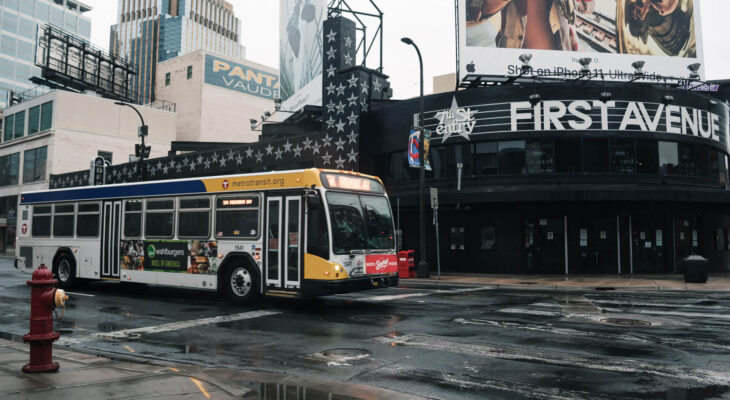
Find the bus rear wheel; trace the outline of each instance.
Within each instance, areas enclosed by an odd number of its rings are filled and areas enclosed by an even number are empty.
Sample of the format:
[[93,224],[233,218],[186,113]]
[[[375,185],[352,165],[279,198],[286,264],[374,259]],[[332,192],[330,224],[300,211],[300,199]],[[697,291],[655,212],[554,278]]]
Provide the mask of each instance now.
[[258,279],[253,269],[247,264],[236,264],[228,267],[225,274],[222,282],[223,286],[223,293],[230,299],[235,302],[243,303],[252,301],[258,295],[257,283]]
[[57,259],[52,271],[54,278],[58,280],[57,287],[64,290],[72,287],[76,280],[76,273],[75,262],[71,256],[66,253],[62,253]]

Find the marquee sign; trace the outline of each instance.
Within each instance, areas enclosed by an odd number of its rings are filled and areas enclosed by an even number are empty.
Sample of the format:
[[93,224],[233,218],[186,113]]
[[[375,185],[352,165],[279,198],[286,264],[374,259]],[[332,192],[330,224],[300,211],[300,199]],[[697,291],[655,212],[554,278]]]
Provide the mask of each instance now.
[[471,140],[479,136],[497,133],[588,131],[611,131],[664,133],[694,136],[727,144],[728,132],[728,118],[727,113],[720,114],[707,110],[671,104],[618,100],[612,101],[590,100],[552,100],[540,101],[533,105],[528,101],[474,105],[460,108],[454,99],[449,109],[426,112],[424,116],[426,127],[435,131],[431,139],[438,143],[456,137]]
[[233,62],[206,53],[205,62],[205,83],[252,95],[268,99],[272,99],[279,96],[280,87],[279,78],[277,75],[242,64]]

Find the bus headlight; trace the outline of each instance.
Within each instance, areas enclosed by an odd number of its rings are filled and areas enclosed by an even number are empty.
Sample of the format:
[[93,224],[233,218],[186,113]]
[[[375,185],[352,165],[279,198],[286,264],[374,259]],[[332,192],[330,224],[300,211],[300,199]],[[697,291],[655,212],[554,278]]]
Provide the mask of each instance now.
[[336,264],[334,267],[335,271],[340,271],[341,267],[339,264]]

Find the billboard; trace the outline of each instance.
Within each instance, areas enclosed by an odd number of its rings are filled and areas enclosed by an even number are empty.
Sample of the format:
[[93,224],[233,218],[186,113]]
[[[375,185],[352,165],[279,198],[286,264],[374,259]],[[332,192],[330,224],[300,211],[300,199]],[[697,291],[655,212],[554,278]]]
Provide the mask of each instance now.
[[[511,76],[520,75],[521,65],[520,56],[527,53],[533,55],[530,64],[536,75],[565,75],[580,76],[581,66],[578,61],[582,58],[591,60],[589,67],[591,74],[613,80],[629,79],[635,70],[631,63],[645,61],[643,71],[648,80],[657,75],[686,78],[690,75],[689,66],[703,61],[698,1],[686,0],[459,0],[459,24],[460,76],[474,75]],[[698,72],[704,78],[704,69],[701,65]]]
[[280,65],[281,87],[281,100],[288,99],[314,79],[322,74],[322,30],[323,22],[326,18],[327,4],[325,0],[280,0]]
[[235,91],[268,99],[273,99],[279,95],[279,77],[275,74],[252,67],[241,63],[233,62],[223,58],[209,54],[205,54],[205,83],[229,89]]

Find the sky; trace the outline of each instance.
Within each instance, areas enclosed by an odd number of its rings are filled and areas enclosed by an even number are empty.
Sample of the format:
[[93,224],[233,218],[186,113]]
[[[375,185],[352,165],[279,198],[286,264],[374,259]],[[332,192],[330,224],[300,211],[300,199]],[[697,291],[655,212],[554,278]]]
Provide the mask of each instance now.
[[[432,77],[456,72],[454,0],[373,0],[384,14],[383,29],[383,72],[389,76],[395,98],[406,98],[418,96],[419,90],[418,61],[414,50],[400,41],[401,37],[407,36],[414,40],[422,52],[424,67],[424,91],[429,94],[432,90]],[[234,5],[234,12],[242,23],[241,42],[246,48],[246,58],[278,69],[279,61],[278,41],[279,31],[279,0],[227,0]],[[700,5],[702,33],[705,57],[705,73],[708,80],[730,78],[730,37],[723,27],[727,22],[730,15],[730,0],[694,0]],[[92,43],[106,50],[109,44],[109,27],[116,22],[117,0],[83,0],[94,9],[86,15],[92,19]],[[369,0],[346,0],[353,9],[365,12],[375,12]],[[379,50],[376,45],[368,58],[368,67],[375,68],[379,67]],[[377,19],[364,20],[372,27],[367,31],[372,32],[377,28]]]

